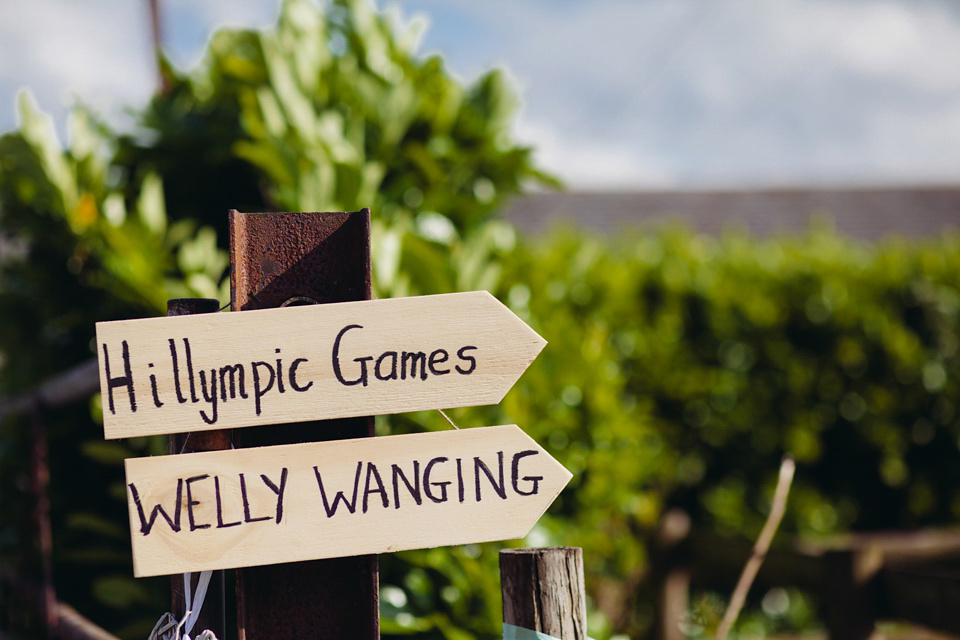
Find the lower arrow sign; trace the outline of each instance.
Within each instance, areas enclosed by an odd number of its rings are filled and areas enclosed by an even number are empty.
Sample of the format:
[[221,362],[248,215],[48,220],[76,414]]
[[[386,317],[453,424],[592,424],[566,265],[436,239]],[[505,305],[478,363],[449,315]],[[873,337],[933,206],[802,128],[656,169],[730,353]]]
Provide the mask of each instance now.
[[571,478],[571,474],[515,425],[147,458],[129,459],[125,462],[135,576],[147,576],[270,564],[518,538],[525,536]]

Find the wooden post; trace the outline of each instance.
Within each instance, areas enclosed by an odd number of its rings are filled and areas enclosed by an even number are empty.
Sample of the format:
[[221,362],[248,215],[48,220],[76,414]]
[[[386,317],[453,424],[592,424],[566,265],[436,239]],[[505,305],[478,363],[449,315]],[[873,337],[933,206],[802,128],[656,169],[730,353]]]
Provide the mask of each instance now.
[[557,547],[553,548],[501,550],[500,555],[501,585],[503,600],[503,617],[504,623],[564,640],[587,640],[586,604],[583,572],[582,549],[573,547]]
[[30,436],[30,490],[33,503],[33,518],[42,579],[40,591],[38,595],[38,608],[48,637],[54,637],[58,622],[52,567],[52,531],[50,519],[50,504],[48,494],[50,475],[49,471],[47,433],[41,401],[36,401],[33,406]]
[[877,577],[884,563],[883,553],[879,547],[868,545],[862,546],[854,544],[851,548],[831,550],[825,554],[825,569],[823,591],[825,606],[825,620],[829,638],[833,640],[871,640],[881,636],[875,629],[878,610],[878,592]]
[[[291,305],[365,300],[371,298],[370,245],[370,212],[366,209],[352,213],[230,213],[231,310],[236,311],[273,308]],[[374,640],[379,638],[378,565],[376,555],[237,569],[238,634],[241,640],[308,638],[319,640]],[[242,429],[234,435],[237,448],[374,436],[373,417],[355,418]]]
[[[223,571],[214,571],[199,616],[191,633],[197,636],[201,631],[209,629],[219,638],[226,637],[225,592],[225,575]],[[168,439],[170,454],[175,454],[205,451],[225,450],[231,447],[230,430],[210,430],[191,433],[169,434]],[[219,312],[220,304],[217,299],[194,298],[168,300],[167,316],[177,316]],[[171,575],[171,587],[172,613],[179,621],[185,614],[185,598],[183,574]],[[200,574],[191,574],[191,593],[196,595]]]
[[686,544],[689,539],[691,524],[689,515],[681,509],[675,508],[666,512],[661,519],[649,548],[649,554],[651,558],[651,582],[657,592],[656,623],[658,640],[684,640],[687,636],[683,633],[682,624],[688,609],[691,576],[686,551]]

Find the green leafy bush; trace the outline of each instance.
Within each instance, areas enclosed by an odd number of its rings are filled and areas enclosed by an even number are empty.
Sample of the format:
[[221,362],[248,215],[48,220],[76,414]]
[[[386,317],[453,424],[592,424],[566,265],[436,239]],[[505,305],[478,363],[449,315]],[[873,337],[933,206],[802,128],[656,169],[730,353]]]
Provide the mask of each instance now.
[[[112,138],[85,113],[78,111],[71,122],[69,146],[60,148],[52,123],[21,97],[21,131],[0,138],[0,248],[0,397],[23,391],[91,357],[95,321],[160,314],[168,298],[217,295],[226,262],[225,253],[216,246],[216,233],[192,220],[168,221],[159,177],[149,172],[136,182],[116,178],[110,158]],[[166,599],[156,587],[136,583],[130,578],[129,535],[124,516],[125,489],[122,476],[122,459],[128,455],[162,451],[157,440],[137,439],[124,444],[103,442],[97,407],[44,412],[50,443],[52,521],[54,533],[54,574],[61,597],[102,620],[113,620],[112,628],[145,637],[153,623],[135,622],[140,607],[164,608]],[[14,575],[39,576],[26,467],[29,419],[0,424],[0,482],[11,491],[0,507],[0,571]],[[5,598],[0,613],[19,618],[25,614],[17,598]]]
[[[468,86],[453,79],[438,56],[423,58],[415,54],[416,29],[375,11],[367,1],[339,0],[322,11],[306,0],[290,0],[283,5],[275,30],[224,30],[212,38],[204,64],[188,74],[166,67],[169,89],[143,110],[138,130],[120,137],[83,110],[75,110],[65,147],[58,142],[52,124],[23,97],[20,130],[0,138],[0,323],[0,397],[16,393],[93,356],[91,347],[95,321],[160,315],[168,298],[187,296],[227,297],[225,276],[226,210],[354,210],[369,206],[374,212],[375,289],[382,296],[496,287],[500,271],[499,258],[513,248],[513,230],[490,219],[504,199],[530,180],[551,183],[531,163],[530,150],[512,142],[508,129],[515,102],[500,72],[488,72]],[[125,637],[145,637],[166,604],[167,580],[132,580],[121,464],[126,456],[162,452],[163,439],[135,439],[123,443],[103,442],[97,398],[90,410],[49,412],[56,584],[61,598]],[[7,424],[0,446],[0,481],[18,490],[0,506],[0,572],[37,576],[25,481],[26,421]],[[32,629],[12,599],[0,610],[0,627]],[[453,619],[440,611],[425,626],[456,634]],[[464,602],[494,599],[464,578]],[[417,574],[401,563],[392,582],[415,584]],[[417,565],[425,573],[435,556]]]
[[583,547],[594,594],[604,586],[606,612],[617,628],[638,637],[649,618],[651,594],[636,590],[647,565],[647,544],[659,515],[674,506],[690,512],[695,526],[755,537],[764,521],[781,456],[789,452],[799,463],[785,530],[815,536],[851,530],[899,529],[954,524],[960,514],[960,493],[956,473],[960,440],[958,328],[960,308],[960,237],[953,235],[921,242],[891,241],[871,247],[816,227],[804,236],[761,240],[737,233],[715,238],[674,229],[622,234],[617,240],[588,238],[578,230],[525,245],[511,257],[501,293],[550,343],[503,404],[504,413],[549,447],[575,477],[544,525],[552,541]]

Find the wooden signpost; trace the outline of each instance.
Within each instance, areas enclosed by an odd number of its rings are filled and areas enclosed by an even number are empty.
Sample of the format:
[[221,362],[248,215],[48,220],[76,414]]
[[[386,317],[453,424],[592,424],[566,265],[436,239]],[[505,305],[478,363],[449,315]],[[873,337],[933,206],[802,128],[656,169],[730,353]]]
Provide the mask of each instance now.
[[404,412],[428,409],[497,404],[545,345],[545,341],[488,292],[473,292],[227,313],[97,323],[97,340],[104,411],[104,430],[106,439]]
[[175,455],[126,460],[128,505],[136,576],[146,576],[237,568],[237,627],[240,640],[268,637],[378,638],[376,553],[524,537],[570,479],[571,474],[515,425],[373,438],[373,415],[498,403],[544,346],[546,342],[489,293],[477,292],[370,301],[369,210],[350,213],[296,214],[231,214],[231,309],[245,313],[222,313],[97,323],[97,342],[106,439],[194,432],[251,427],[232,435],[235,449]]
[[515,425],[466,429],[126,460],[126,473],[135,575],[144,576],[258,565],[519,538],[524,537],[567,483],[572,475]]
[[[304,304],[330,304],[371,299],[370,211],[365,209],[357,212],[323,213],[247,213],[229,211],[231,312],[245,312]],[[238,640],[293,638],[379,640],[378,555],[367,555],[242,568],[235,570]],[[374,437],[374,416],[268,425],[237,430],[233,434],[233,446],[247,448],[366,437]]]

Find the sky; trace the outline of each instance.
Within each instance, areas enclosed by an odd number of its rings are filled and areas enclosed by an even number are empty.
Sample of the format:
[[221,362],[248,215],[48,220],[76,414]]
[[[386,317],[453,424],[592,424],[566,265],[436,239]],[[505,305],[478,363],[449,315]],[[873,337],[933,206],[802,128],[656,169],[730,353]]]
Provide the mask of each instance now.
[[[427,22],[419,52],[444,54],[450,69],[467,84],[492,66],[505,69],[521,101],[515,136],[536,149],[537,164],[560,176],[572,189],[612,189],[906,185],[955,183],[960,175],[960,3],[950,0],[434,0],[380,0],[379,6],[396,6],[405,20],[418,16]],[[0,133],[16,126],[16,94],[29,87],[40,108],[52,115],[62,132],[70,103],[85,102],[123,127],[128,112],[145,104],[156,82],[150,50],[147,0],[0,0]],[[209,35],[219,26],[271,26],[277,14],[277,0],[161,0],[168,54],[180,69],[197,65]]]

